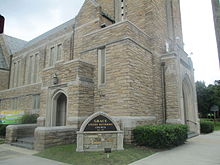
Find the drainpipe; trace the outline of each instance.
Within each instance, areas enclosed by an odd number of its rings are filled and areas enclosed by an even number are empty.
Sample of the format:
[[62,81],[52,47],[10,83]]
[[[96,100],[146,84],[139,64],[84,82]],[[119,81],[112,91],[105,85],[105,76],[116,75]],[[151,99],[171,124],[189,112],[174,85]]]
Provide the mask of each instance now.
[[163,62],[161,63],[162,75],[162,82],[163,96],[163,123],[166,124],[167,118],[167,107],[166,92],[166,85],[165,70],[166,70],[165,66],[165,62]]

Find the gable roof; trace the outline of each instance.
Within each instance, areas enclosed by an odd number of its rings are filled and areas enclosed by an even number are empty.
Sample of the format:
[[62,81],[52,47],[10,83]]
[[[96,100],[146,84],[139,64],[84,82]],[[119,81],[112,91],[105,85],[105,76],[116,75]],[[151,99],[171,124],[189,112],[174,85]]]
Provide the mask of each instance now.
[[45,33],[44,33],[41,35],[31,40],[25,44],[23,48],[26,48],[34,44],[35,44],[40,41],[45,39],[50,36],[56,33],[65,29],[66,28],[75,24],[75,19],[72,19],[52,29]]
[[21,40],[17,38],[9,36],[4,34],[0,34],[1,39],[0,46],[0,69],[7,69],[9,68],[8,64],[9,66],[9,59],[11,54],[13,54],[22,48],[27,42],[23,40]]
[[3,39],[4,37],[5,44],[8,49],[10,54],[13,54],[23,48],[26,43],[28,42],[14,37],[13,37],[3,34]]
[[8,69],[8,68],[5,57],[3,53],[3,51],[1,45],[0,46],[0,69]]

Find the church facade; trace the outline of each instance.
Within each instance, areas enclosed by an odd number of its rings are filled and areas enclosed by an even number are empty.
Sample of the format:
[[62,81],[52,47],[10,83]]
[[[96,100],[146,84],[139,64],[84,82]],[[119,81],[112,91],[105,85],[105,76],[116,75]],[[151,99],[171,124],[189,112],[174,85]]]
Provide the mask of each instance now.
[[[77,16],[73,19],[28,42],[19,43],[20,48],[11,54],[2,53],[8,66],[5,70],[1,69],[0,74],[4,73],[7,76],[1,76],[0,81],[9,82],[0,90],[0,111],[24,110],[29,113],[39,113],[38,127],[51,127],[70,126],[79,130],[82,123],[91,115],[97,112],[104,112],[113,118],[124,132],[125,142],[132,142],[132,129],[138,125],[146,124],[177,123],[188,124],[190,132],[199,133],[199,123],[197,109],[196,91],[194,81],[194,71],[192,62],[183,48],[183,42],[181,22],[180,4],[179,0],[165,0],[161,1],[145,0],[86,0]],[[1,50],[8,44],[0,40]],[[2,33],[0,39],[6,37]]]

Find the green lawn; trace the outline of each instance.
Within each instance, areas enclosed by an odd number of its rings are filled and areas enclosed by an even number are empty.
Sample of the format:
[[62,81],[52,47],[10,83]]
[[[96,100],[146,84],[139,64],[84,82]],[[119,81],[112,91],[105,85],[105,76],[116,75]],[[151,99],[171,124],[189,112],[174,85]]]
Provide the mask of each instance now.
[[45,150],[35,155],[42,157],[58,161],[75,165],[126,165],[133,162],[153,154],[155,152],[151,150],[145,148],[137,147],[133,145],[125,145],[125,150],[123,151],[114,151],[111,153],[109,158],[107,158],[107,154],[106,154],[102,152],[89,152],[79,153],[74,150],[76,150],[76,146],[77,145],[74,144],[70,145],[66,145],[53,147]]
[[214,130],[216,130],[214,131],[220,130],[220,121],[217,121],[215,124]]

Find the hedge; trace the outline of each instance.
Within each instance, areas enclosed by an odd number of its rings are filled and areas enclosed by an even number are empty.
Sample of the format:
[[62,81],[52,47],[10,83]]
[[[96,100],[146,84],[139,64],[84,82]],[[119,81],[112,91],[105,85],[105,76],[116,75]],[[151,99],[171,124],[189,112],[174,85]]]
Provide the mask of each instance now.
[[187,138],[187,134],[188,130],[186,125],[178,124],[163,124],[161,125],[150,125],[138,126],[133,130],[134,138],[135,142],[139,145],[151,147],[156,148],[169,148],[183,144],[186,140]]
[[21,119],[21,124],[30,124],[37,123],[37,118],[40,116],[37,114],[24,114]]
[[0,125],[0,137],[5,137],[6,133],[6,127],[9,125],[1,124]]
[[214,131],[214,126],[213,122],[209,121],[200,121],[200,129],[201,133],[210,133]]

